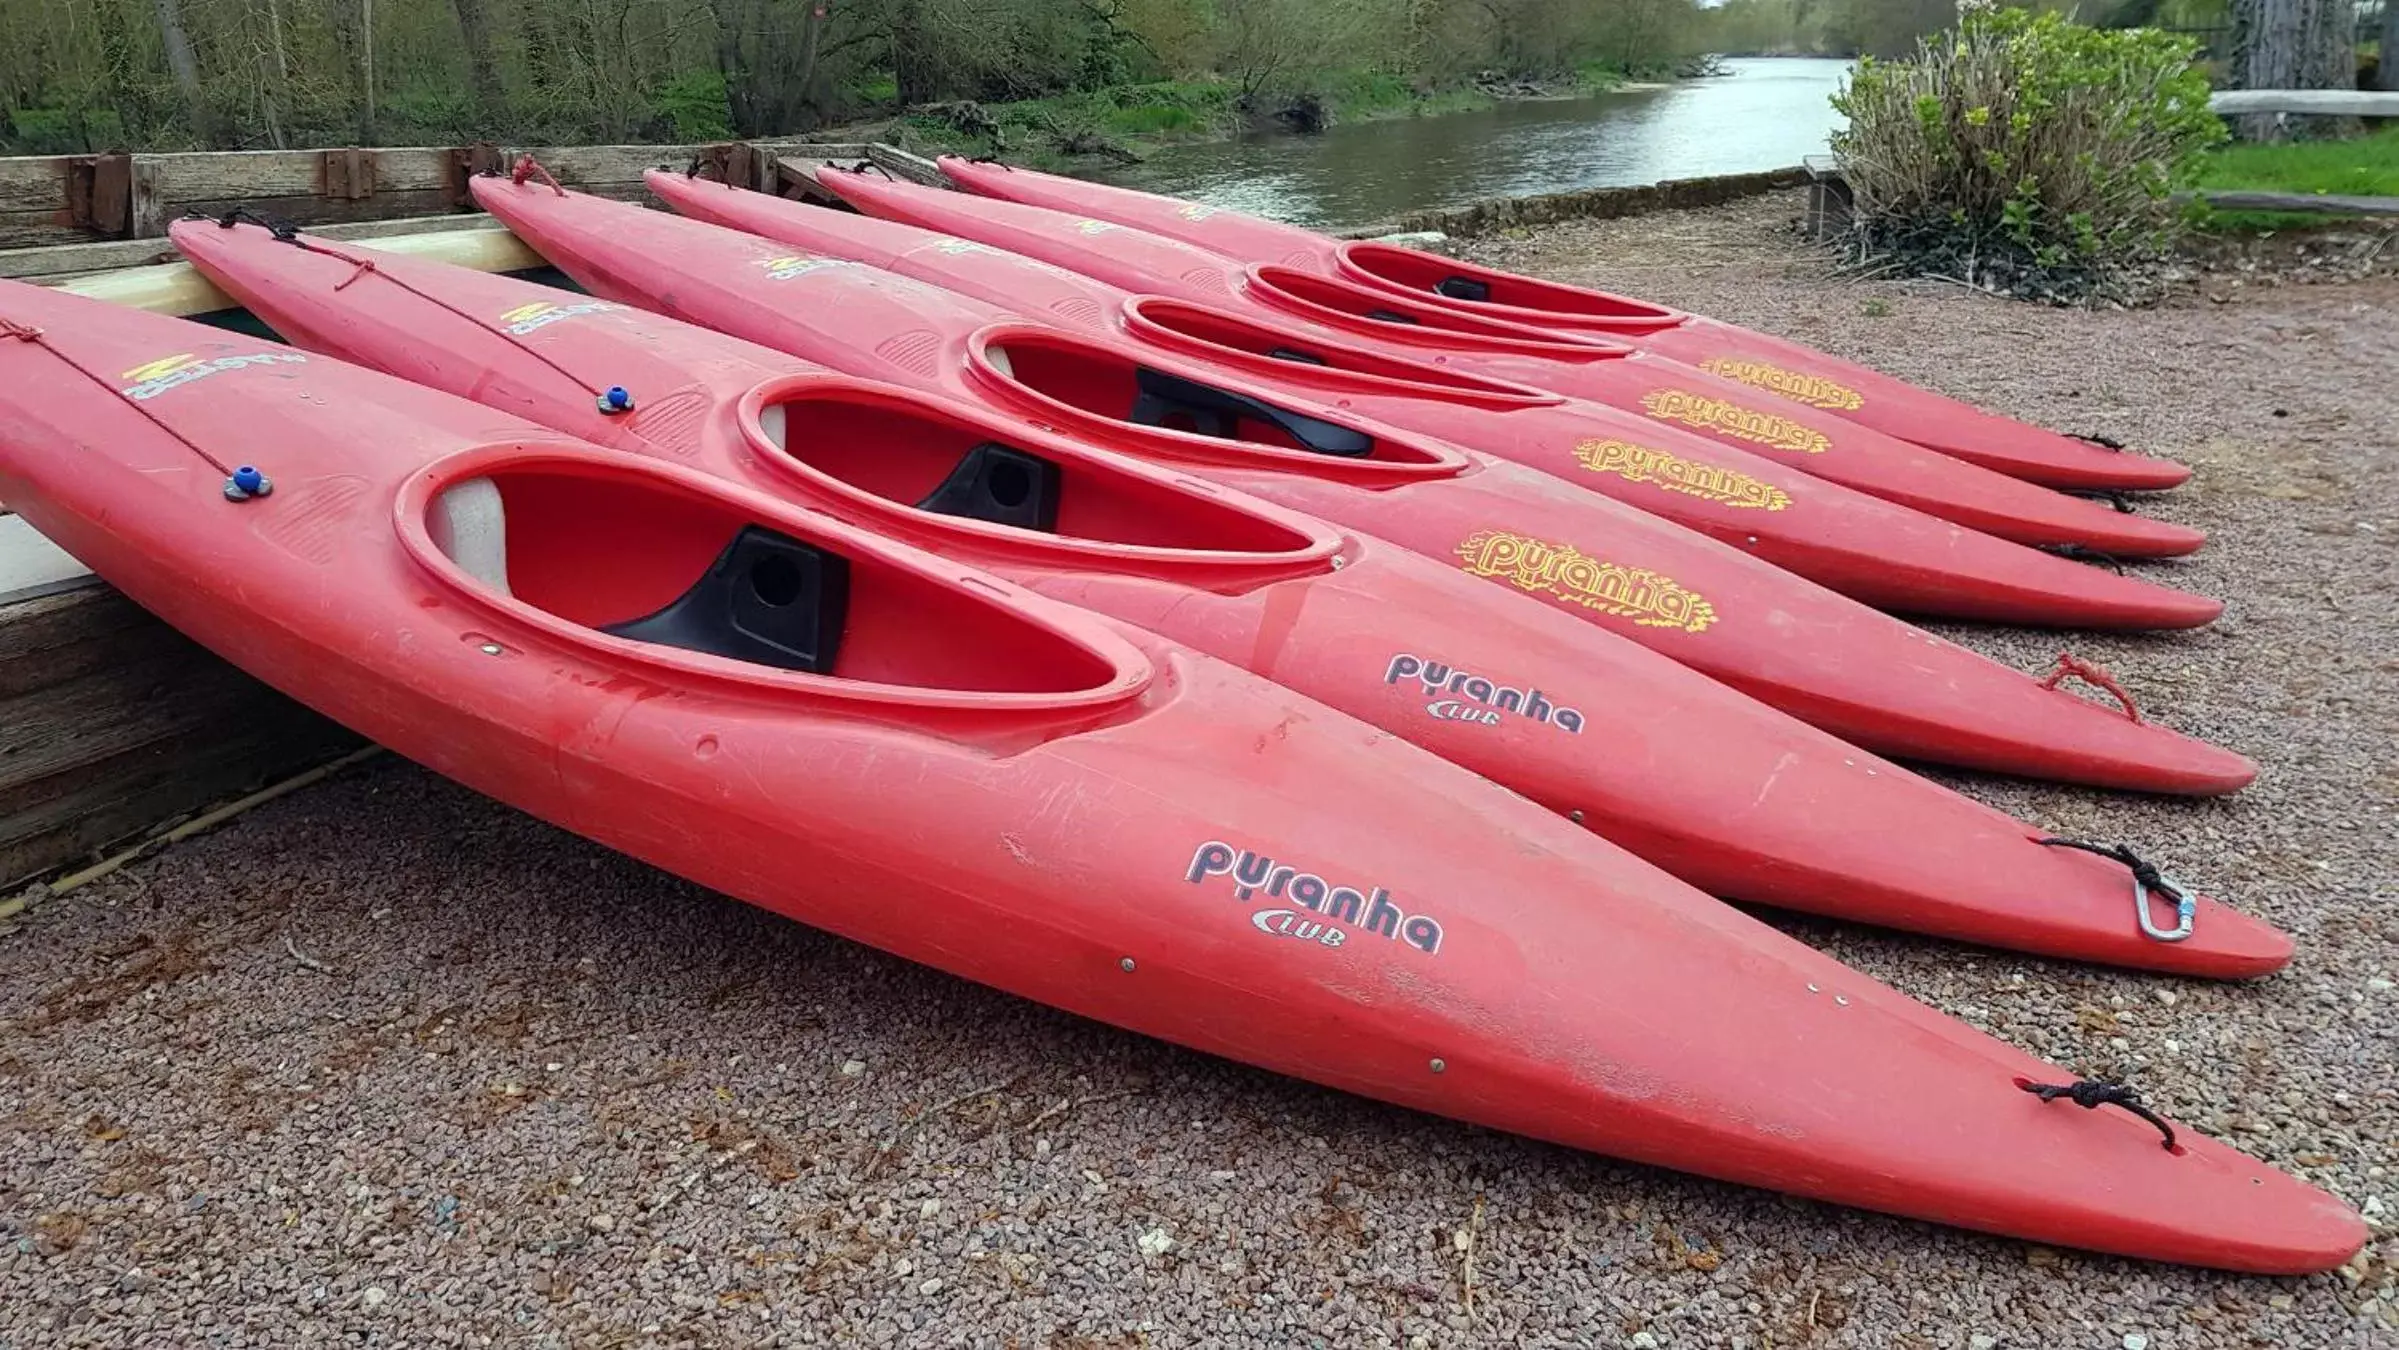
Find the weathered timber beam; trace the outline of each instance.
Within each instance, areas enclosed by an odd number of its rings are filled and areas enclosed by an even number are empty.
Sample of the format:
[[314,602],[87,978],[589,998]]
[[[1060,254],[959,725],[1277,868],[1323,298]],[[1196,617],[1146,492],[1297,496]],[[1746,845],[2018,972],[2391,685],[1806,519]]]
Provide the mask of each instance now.
[[2210,110],[2223,114],[2278,113],[2301,115],[2374,117],[2399,117],[2399,92],[2348,90],[2221,90],[2210,95]]
[[[82,277],[62,284],[61,289],[87,297],[164,314],[187,316],[235,308],[238,304],[186,263],[171,263]],[[486,216],[478,228],[465,219],[458,221],[462,228],[359,242],[363,247],[437,260],[482,271],[523,271],[544,266],[544,259]]]
[[[158,239],[175,217],[191,212],[214,214],[240,207],[310,226],[424,215],[468,207],[460,198],[462,162],[505,164],[530,153],[564,185],[619,198],[639,198],[643,172],[661,166],[683,170],[696,160],[735,170],[754,182],[772,182],[776,160],[864,159],[879,148],[861,143],[778,140],[703,144],[538,147],[391,147],[0,158],[0,251],[60,246],[99,238]],[[96,216],[89,191],[77,196],[77,166],[89,181],[94,160],[112,160],[104,221]]]
[[[102,272],[176,261],[174,249],[162,238],[73,244],[0,252],[0,278],[50,283]],[[376,241],[417,234],[499,227],[490,217],[451,214],[310,225],[307,232],[322,238],[355,241]]]
[[2192,194],[2212,207],[2225,210],[2247,210],[2370,216],[2399,216],[2399,197],[2377,197],[2206,190]]

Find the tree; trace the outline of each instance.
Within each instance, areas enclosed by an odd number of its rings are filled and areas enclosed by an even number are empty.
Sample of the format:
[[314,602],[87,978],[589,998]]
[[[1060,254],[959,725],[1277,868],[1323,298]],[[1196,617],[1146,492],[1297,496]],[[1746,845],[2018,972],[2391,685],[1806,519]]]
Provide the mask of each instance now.
[[163,48],[172,78],[187,108],[195,134],[205,143],[208,139],[210,119],[195,57],[182,17],[179,0],[153,0]]
[[2399,92],[2399,0],[2384,0],[2379,27],[2377,83],[2382,90]]
[[505,117],[505,99],[501,79],[492,48],[485,0],[452,0],[468,63],[470,86],[475,100],[479,131],[489,134],[496,132]]
[[372,0],[325,0],[325,13],[351,94],[351,110],[355,118],[359,144],[373,144],[375,137],[375,91]]
[[[2232,87],[2256,90],[2352,89],[2356,74],[2354,40],[2355,0],[2235,0]],[[2289,119],[2277,114],[2248,114],[2236,119],[2236,133],[2246,140],[2284,140],[2297,122],[2304,131],[2309,123],[2329,124],[2335,131],[2342,119]]]
[[820,120],[821,107],[819,63],[823,54],[823,33],[831,17],[829,0],[797,0],[797,5],[780,0],[710,0],[718,25],[718,65],[724,75],[733,128],[741,136],[773,136],[810,128]]

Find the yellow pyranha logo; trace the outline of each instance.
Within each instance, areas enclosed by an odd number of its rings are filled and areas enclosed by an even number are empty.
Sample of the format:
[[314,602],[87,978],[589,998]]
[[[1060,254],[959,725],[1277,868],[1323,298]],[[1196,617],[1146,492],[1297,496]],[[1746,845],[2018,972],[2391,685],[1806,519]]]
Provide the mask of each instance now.
[[1823,433],[1789,418],[1715,398],[1671,389],[1652,391],[1641,398],[1642,405],[1653,417],[1714,431],[1786,451],[1811,454],[1822,453],[1830,448],[1829,440]]
[[844,261],[822,257],[805,255],[783,255],[753,260],[754,264],[764,270],[771,279],[777,281],[788,281],[817,270],[846,265]]
[[1634,483],[1652,483],[1659,487],[1735,507],[1779,511],[1788,508],[1791,501],[1784,491],[1755,477],[1660,450],[1614,439],[1586,439],[1575,446],[1572,453],[1586,468],[1599,473],[1612,473]]
[[1503,531],[1483,530],[1466,537],[1455,549],[1464,569],[1475,575],[1501,578],[1525,591],[1543,593],[1602,612],[1632,619],[1639,626],[1678,628],[1693,633],[1702,632],[1718,618],[1712,604],[1672,580],[1647,569],[1633,568],[1587,556],[1572,546]]
[[141,364],[123,373],[120,379],[130,382],[117,391],[130,400],[143,402],[185,385],[220,373],[258,366],[306,363],[307,357],[296,352],[266,351],[201,360],[191,353],[177,354]]
[[616,311],[625,307],[613,303],[595,300],[562,305],[554,302],[538,301],[519,306],[502,314],[499,320],[507,333],[517,336],[527,336],[547,326],[587,314]]
[[1864,399],[1858,391],[1828,378],[1791,370],[1762,362],[1723,357],[1711,357],[1700,364],[1701,370],[1754,387],[1766,389],[1801,402],[1832,411],[1853,411],[1862,407]]
[[137,366],[122,373],[120,379],[141,383],[161,378],[189,365],[196,364],[196,358],[191,352],[166,357]]

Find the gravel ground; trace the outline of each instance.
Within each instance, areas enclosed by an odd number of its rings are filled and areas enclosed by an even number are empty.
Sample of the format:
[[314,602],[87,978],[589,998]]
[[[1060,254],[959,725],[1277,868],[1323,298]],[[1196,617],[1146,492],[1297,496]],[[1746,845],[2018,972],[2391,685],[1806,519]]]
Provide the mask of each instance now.
[[[2190,460],[2200,477],[2153,509],[2215,533],[2198,559],[2153,570],[2231,601],[2223,622],[2196,635],[2070,639],[2123,674],[2158,717],[2259,757],[2267,773],[2234,801],[2195,804],[1973,779],[1969,791],[2070,833],[2122,837],[2300,935],[2292,971],[2239,989],[2088,969],[1807,922],[1792,930],[1949,1012],[2081,1071],[2125,1071],[2178,1116],[2331,1188],[2376,1216],[2378,1241],[2347,1271],[2298,1281],[2248,1279],[2051,1251],[1608,1162],[1383,1107],[1157,1045],[951,980],[699,892],[396,762],[352,772],[31,912],[0,943],[0,1347],[286,1345],[345,1339],[383,1345],[1304,1345],[2138,1347],[2399,1345],[2399,1239],[2393,1238],[2399,851],[2392,841],[2399,493],[2389,476],[2399,415],[2399,282],[2231,290],[2133,314],[2040,311],[1933,284],[1838,283],[1782,229],[1797,203],[1777,197],[1722,210],[1552,229],[1482,250],[1517,266],[1620,286],[1803,339],[2011,412]],[[2029,668],[2055,656],[2057,636],[1958,629],[1952,635]]]

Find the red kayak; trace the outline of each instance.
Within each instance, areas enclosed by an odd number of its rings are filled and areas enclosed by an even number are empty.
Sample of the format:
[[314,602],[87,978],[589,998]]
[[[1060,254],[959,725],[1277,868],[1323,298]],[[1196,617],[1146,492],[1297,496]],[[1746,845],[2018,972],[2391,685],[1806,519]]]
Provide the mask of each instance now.
[[943,156],[942,172],[969,192],[1152,230],[1249,263],[1278,263],[1359,282],[1374,289],[1554,332],[1605,335],[1939,451],[2025,480],[2068,489],[2137,490],[2172,487],[2190,478],[2189,468],[2056,433],[1987,412],[1800,344],[1640,300],[1523,276],[1388,244],[1342,240],[1298,227],[1167,197],[1000,165]]
[[597,296],[653,309],[855,374],[961,396],[1389,540],[1627,636],[1877,753],[2102,785],[2205,795],[2235,790],[2255,776],[2249,760],[2058,690],[1718,543],[1542,474],[1398,432],[1332,407],[1290,404],[1271,392],[1163,354],[1135,356],[1097,339],[1012,319],[988,306],[872,268],[793,252],[756,237],[548,186],[478,178],[477,200],[534,249]]
[[1674,432],[1607,407],[1377,353],[1311,327],[1266,326],[1223,309],[1128,293],[1093,278],[899,222],[828,210],[665,172],[651,173],[649,189],[681,214],[757,234],[815,253],[865,262],[1006,308],[1228,367],[1281,393],[1351,409],[1400,429],[1425,433],[1554,474],[1701,532],[1878,608],[1951,617],[2083,627],[2176,628],[2203,625],[2222,612],[2220,602],[2093,569],[1957,526],[1733,449]]
[[1058,1008],[1386,1101],[1659,1165],[2053,1243],[2275,1273],[2331,1268],[2359,1245],[2359,1220],[2336,1200],[2209,1138],[2024,1090],[2027,1083],[2073,1088],[2055,1069],[1862,977],[1459,768],[1242,671],[822,515],[672,464],[608,452],[432,391],[246,337],[13,283],[0,283],[0,496],[137,601],[238,665],[397,751],[558,826],[771,910]]
[[[957,402],[870,384],[705,329],[524,282],[248,226],[185,221],[170,231],[182,253],[254,315],[300,346],[478,400],[600,444],[730,478],[1196,647],[1396,733],[1525,794],[1716,894],[2048,954],[2215,976],[2257,975],[2282,964],[2290,944],[2274,930],[2203,901],[2190,939],[2167,943],[2143,934],[2122,863],[2037,844],[2030,828],[1829,737],[1639,647],[1533,603],[1490,605],[1486,588],[1456,569]],[[1682,727],[1706,726],[1707,752],[1695,754]]]
[[[1451,370],[1548,390],[1612,407],[1648,426],[1702,439],[2007,539],[2036,546],[2074,545],[2121,557],[2175,556],[2195,551],[2205,539],[2198,531],[2129,514],[1973,465],[1824,412],[1777,402],[1727,378],[1611,340],[1563,341],[1531,329],[1450,313],[1436,300],[1423,300],[1321,277],[1317,288],[1346,291],[1347,315],[1320,311],[1303,316],[1385,355],[1422,361],[1431,356]],[[836,170],[818,174],[825,186],[868,214],[958,235],[1080,272],[1131,290],[1241,310],[1279,329],[1293,323],[1295,306],[1253,293],[1260,284],[1221,256],[1174,238],[1055,211]]]

